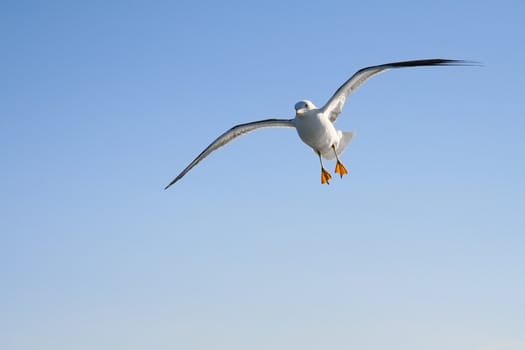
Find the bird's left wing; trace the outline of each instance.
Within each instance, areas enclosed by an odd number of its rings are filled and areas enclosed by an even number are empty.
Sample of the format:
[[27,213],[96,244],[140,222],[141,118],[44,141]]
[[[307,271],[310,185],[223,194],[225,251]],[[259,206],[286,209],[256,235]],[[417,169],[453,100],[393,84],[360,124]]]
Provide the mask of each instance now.
[[280,127],[295,127],[294,119],[267,119],[248,123],[236,125],[221,135],[215,140],[196,157],[182,172],[165,187],[166,190],[168,188],[179,180],[196,165],[214,151],[230,142],[236,138],[245,134],[261,128]]
[[342,85],[334,94],[321,110],[322,111],[328,114],[329,119],[334,123],[341,112],[347,97],[369,79],[374,76],[389,69],[422,66],[456,66],[473,65],[477,62],[472,62],[460,60],[442,59],[424,59],[422,60],[418,60],[395,62],[363,68],[359,70]]

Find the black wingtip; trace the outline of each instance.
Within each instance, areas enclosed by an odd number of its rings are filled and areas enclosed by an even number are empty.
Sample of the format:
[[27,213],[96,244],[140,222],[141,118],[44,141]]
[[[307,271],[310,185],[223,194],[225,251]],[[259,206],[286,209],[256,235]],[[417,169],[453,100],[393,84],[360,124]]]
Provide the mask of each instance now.
[[426,66],[479,66],[482,64],[476,61],[465,60],[445,59],[437,58],[435,59],[425,59],[406,61],[394,62],[385,65],[395,68],[405,67]]
[[166,190],[173,185],[179,180],[180,180],[181,176],[179,176],[177,177],[168,184],[168,185],[163,189]]
[[468,66],[474,66],[483,67],[484,65],[484,64],[478,61],[470,60],[457,60],[458,64],[455,65]]
[[472,60],[459,60],[443,59],[439,59],[443,62],[442,63],[438,63],[438,65],[442,65],[459,66],[482,66],[484,65],[480,62]]

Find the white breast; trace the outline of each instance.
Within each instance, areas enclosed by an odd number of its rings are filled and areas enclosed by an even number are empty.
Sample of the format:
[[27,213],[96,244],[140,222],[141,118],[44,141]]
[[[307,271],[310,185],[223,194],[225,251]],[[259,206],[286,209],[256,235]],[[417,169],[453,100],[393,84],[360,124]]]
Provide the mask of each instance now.
[[321,113],[317,108],[306,112],[300,116],[295,117],[296,129],[301,140],[312,148],[317,152],[318,151],[324,154],[330,151],[333,144],[337,147],[339,140],[339,136],[334,126],[330,120]]

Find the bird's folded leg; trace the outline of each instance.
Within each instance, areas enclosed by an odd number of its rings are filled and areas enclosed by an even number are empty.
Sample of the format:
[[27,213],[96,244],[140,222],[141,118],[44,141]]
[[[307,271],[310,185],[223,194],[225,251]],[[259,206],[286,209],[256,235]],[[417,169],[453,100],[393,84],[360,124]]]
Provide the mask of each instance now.
[[338,160],[336,164],[335,171],[336,173],[340,174],[340,175],[342,179],[343,175],[348,174],[348,172],[344,165],[339,161]]
[[321,178],[321,183],[324,184],[329,184],[329,180],[331,179],[331,176],[329,172],[323,167],[322,169]]

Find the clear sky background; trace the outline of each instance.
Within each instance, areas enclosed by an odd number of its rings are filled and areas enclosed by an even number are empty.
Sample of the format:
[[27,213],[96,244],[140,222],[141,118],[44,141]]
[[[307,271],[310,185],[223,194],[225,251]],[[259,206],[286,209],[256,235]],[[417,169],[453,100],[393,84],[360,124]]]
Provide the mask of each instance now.
[[[508,350],[525,349],[525,94],[525,1],[251,1],[2,1],[0,10],[0,349],[229,349],[443,349]],[[482,61],[484,67],[443,67],[394,70],[372,79],[350,98],[336,127],[358,132],[342,159],[351,175],[322,187],[317,156],[289,129],[262,130],[242,138],[213,154],[167,192],[162,188],[218,135],[235,124],[270,117],[293,117],[295,102],[306,97],[321,106],[358,68],[392,61],[436,57]],[[325,163],[333,173],[334,162]]]

